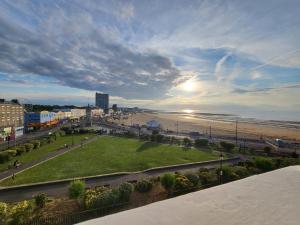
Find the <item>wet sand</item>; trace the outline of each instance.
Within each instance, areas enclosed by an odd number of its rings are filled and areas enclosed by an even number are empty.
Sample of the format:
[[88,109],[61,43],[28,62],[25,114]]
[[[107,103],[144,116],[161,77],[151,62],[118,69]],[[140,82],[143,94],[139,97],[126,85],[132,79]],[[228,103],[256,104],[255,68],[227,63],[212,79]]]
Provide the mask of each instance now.
[[[211,135],[218,135],[235,136],[236,126],[236,122],[230,116],[230,120],[225,116],[206,116],[208,115],[201,116],[193,114],[175,113],[144,112],[134,114],[127,119],[115,120],[114,122],[127,125],[136,124],[142,125],[151,120],[156,120],[160,122],[164,130],[171,130],[176,132],[178,127],[178,132],[187,132],[196,131],[201,133],[208,134],[211,126]],[[275,121],[262,121],[251,119],[237,119],[238,136],[241,138],[249,138],[258,139],[261,137],[266,138],[280,138],[288,140],[295,140],[300,141],[300,131],[298,122],[292,123],[293,122]]]

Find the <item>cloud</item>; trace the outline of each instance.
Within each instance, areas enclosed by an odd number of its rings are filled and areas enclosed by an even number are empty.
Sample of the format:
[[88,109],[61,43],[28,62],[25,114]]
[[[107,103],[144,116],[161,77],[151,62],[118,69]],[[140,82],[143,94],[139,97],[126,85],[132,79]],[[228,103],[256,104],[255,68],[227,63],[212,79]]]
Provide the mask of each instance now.
[[225,62],[230,55],[231,54],[227,54],[221,58],[216,64],[215,71],[215,75],[217,79],[217,81],[218,81],[222,80],[223,76],[221,73],[222,71],[222,67]]
[[[170,59],[153,51],[142,51],[126,46],[118,41],[113,30],[106,26],[99,26],[90,15],[78,9],[72,14],[55,10],[49,12],[49,17],[41,21],[40,31],[27,29],[24,25],[17,21],[11,20],[0,16],[0,72],[9,73],[15,73],[13,80],[18,80],[18,74],[32,74],[46,77],[55,78],[61,85],[89,90],[107,92],[116,96],[122,96],[126,98],[162,98],[172,86],[181,76],[181,72],[175,67]],[[128,4],[121,9],[122,17],[128,18],[132,16],[133,10]]]

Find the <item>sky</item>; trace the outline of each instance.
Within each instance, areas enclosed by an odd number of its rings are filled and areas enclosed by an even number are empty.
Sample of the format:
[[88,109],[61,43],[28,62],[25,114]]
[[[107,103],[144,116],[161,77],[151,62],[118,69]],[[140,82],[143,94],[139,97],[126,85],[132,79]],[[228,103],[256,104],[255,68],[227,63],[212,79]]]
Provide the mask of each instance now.
[[146,108],[179,111],[188,109],[204,112],[237,114],[246,117],[269,119],[300,120],[300,0],[254,0],[250,1],[228,0],[187,1],[177,0],[128,1],[80,0],[13,0],[0,0],[0,97],[8,99],[17,98],[26,103],[53,104],[70,104],[81,105],[94,104],[94,96],[96,91],[110,94],[110,102],[123,106],[136,106]]

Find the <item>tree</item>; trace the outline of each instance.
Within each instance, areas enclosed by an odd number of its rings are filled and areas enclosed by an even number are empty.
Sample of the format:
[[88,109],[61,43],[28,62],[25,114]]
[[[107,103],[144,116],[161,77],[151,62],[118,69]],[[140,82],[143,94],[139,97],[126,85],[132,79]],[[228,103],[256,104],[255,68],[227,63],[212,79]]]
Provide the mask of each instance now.
[[191,141],[189,138],[184,138],[183,141],[184,146],[186,147],[190,147],[192,142]]
[[220,144],[221,147],[227,152],[231,153],[233,150],[235,146],[233,143],[224,141],[221,141]]
[[269,146],[265,146],[264,149],[264,151],[268,156],[271,152],[271,148]]

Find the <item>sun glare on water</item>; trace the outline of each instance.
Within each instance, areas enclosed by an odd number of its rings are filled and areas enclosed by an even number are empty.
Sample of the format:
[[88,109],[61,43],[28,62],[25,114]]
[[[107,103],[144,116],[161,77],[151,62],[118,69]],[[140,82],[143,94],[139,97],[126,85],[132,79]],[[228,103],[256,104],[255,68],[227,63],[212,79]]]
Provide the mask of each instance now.
[[190,114],[194,112],[195,111],[190,109],[186,109],[182,111],[189,114]]

